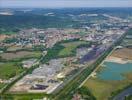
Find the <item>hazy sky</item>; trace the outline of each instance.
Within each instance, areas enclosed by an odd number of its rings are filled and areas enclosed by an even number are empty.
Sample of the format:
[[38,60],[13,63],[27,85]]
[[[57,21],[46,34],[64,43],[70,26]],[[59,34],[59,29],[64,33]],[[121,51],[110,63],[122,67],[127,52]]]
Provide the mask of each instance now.
[[40,7],[46,8],[61,7],[132,7],[132,0],[0,0],[0,7],[38,7],[42,8]]

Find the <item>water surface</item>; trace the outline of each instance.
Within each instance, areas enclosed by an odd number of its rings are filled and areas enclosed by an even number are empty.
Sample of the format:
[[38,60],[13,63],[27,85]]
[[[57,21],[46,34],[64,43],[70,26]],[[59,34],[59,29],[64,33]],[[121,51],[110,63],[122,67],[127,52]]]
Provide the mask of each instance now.
[[132,63],[121,64],[113,62],[104,62],[105,67],[96,75],[101,79],[106,80],[121,80],[125,79],[125,76],[122,75],[126,73],[132,72]]

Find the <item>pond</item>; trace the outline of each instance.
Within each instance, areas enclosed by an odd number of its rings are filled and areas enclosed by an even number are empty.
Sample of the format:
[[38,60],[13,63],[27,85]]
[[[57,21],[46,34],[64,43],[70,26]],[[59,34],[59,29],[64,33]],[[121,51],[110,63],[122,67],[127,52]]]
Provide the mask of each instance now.
[[121,80],[125,79],[125,76],[122,75],[126,73],[132,72],[132,63],[120,64],[121,63],[108,62],[104,62],[104,66],[102,70],[98,72],[100,73],[97,73],[97,77],[103,80]]

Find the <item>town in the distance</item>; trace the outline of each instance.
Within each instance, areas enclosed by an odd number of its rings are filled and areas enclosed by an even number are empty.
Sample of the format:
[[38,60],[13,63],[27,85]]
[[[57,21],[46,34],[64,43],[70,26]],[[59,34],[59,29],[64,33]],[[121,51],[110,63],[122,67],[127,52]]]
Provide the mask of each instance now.
[[51,9],[45,9],[11,8],[1,8],[0,11],[0,100],[132,100],[132,8],[73,8]]

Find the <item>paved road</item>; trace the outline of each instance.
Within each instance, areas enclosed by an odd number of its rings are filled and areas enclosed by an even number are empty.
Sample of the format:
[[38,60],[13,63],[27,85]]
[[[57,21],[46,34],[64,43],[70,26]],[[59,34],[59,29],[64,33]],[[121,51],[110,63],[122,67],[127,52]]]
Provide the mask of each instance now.
[[125,100],[125,96],[132,95],[132,87],[128,88],[123,91],[116,96],[115,96],[113,100]]

